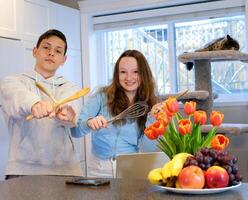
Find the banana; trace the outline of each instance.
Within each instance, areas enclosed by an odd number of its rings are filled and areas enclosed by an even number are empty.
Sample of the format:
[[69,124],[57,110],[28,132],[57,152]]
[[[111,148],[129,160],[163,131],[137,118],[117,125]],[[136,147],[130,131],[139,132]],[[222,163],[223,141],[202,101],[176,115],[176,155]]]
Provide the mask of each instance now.
[[181,188],[179,184],[178,179],[175,184],[176,189],[177,188]]
[[183,167],[185,160],[186,162],[187,157],[192,156],[191,154],[184,152],[180,153],[179,153],[174,156],[172,160],[171,175],[172,176],[178,176]]
[[168,182],[166,180],[172,176],[171,172],[172,164],[173,164],[172,161],[173,160],[170,161],[165,163],[162,169],[162,176],[164,180],[164,182]]
[[177,185],[178,188],[179,186],[176,182],[177,177],[182,169],[185,161],[186,161],[187,157],[192,156],[191,154],[184,152],[183,152],[175,155],[172,160],[169,161],[164,164],[163,168],[158,168],[154,169],[149,172],[148,177],[149,181],[153,184],[161,184],[165,185],[169,187],[174,187]]
[[163,181],[162,172],[162,168],[158,168],[151,170],[148,174],[148,180],[153,184],[161,184]]

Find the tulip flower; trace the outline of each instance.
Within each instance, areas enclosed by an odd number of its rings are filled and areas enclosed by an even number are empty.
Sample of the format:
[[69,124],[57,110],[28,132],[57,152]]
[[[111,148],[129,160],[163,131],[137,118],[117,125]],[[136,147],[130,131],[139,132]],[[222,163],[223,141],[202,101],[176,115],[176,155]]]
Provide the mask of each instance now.
[[212,139],[211,143],[211,147],[216,150],[223,150],[227,147],[229,143],[229,139],[225,136],[221,134],[216,134],[214,138]]
[[214,126],[218,126],[216,127],[220,126],[224,118],[224,114],[218,111],[212,111],[211,115],[210,116],[210,123]]
[[162,112],[160,112],[156,115],[156,119],[159,121],[161,121],[165,124],[163,125],[166,126],[168,125],[170,121],[170,117],[168,116],[166,112],[160,111]]
[[179,120],[178,125],[178,130],[180,134],[185,135],[190,133],[192,129],[192,124],[190,120],[188,119],[181,119],[183,120]]
[[170,118],[175,114],[171,112],[170,112],[167,107],[166,103],[164,101],[163,106],[163,112],[167,114],[165,115],[169,116],[167,117]]
[[151,140],[157,139],[158,137],[158,136],[155,130],[152,129],[148,127],[144,130],[144,134]]
[[149,139],[154,140],[152,139],[157,139],[159,135],[163,135],[165,130],[165,127],[163,121],[155,121],[155,122],[147,127],[144,131],[145,134]]
[[184,111],[187,116],[189,116],[193,114],[196,110],[196,102],[192,101],[188,101],[190,102],[186,102],[184,105]]
[[205,111],[197,110],[199,111],[195,111],[194,114],[194,122],[199,124],[202,125],[206,124],[207,118],[206,112]]
[[205,147],[220,150],[226,148],[229,143],[229,139],[223,135],[217,134],[216,133],[218,130],[218,126],[222,123],[224,116],[222,113],[216,111],[212,111],[210,121],[213,126],[211,130],[207,133],[202,136],[202,125],[206,124],[207,120],[207,115],[205,111],[200,110],[196,111],[196,102],[189,101],[184,104],[184,112],[187,117],[185,120],[179,111],[179,105],[177,99],[174,97],[170,97],[166,100],[161,103],[157,104],[152,108],[150,117],[155,117],[156,121],[147,127],[144,132],[147,137],[152,140],[156,139],[158,148],[165,152],[167,156],[171,159],[177,154],[181,152],[189,153],[193,155],[200,149]]
[[166,108],[165,109],[169,111],[169,112],[174,114],[175,113],[179,111],[179,104],[176,98],[174,97],[169,97],[165,102],[165,103]]

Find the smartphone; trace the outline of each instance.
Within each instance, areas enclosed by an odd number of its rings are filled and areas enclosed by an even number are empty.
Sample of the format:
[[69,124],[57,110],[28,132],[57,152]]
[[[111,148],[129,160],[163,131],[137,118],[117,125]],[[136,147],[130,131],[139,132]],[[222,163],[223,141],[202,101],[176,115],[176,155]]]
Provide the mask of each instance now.
[[66,180],[66,184],[75,184],[79,185],[92,186],[97,186],[106,185],[110,184],[110,180],[106,179],[97,179],[81,178],[71,178],[73,179]]

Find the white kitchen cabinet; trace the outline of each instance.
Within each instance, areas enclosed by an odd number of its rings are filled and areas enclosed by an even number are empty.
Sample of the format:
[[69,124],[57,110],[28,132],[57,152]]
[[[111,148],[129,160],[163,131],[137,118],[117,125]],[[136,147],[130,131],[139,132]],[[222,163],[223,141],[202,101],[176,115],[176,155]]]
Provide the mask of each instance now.
[[0,0],[0,36],[5,37],[12,38],[16,38],[20,39],[21,37],[20,33],[21,27],[20,29],[21,25],[20,23],[22,19],[21,15],[22,11],[22,0]]

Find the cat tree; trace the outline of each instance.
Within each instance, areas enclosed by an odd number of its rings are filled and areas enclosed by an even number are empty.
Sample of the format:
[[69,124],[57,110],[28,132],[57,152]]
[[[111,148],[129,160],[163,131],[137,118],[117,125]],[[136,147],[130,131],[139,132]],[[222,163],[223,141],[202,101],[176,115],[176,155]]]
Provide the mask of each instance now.
[[[198,106],[197,109],[201,109],[206,111],[209,117],[213,107],[213,101],[216,96],[213,95],[212,89],[211,66],[211,62],[222,61],[229,61],[238,60],[244,62],[248,62],[248,54],[239,51],[231,50],[220,50],[218,51],[208,51],[200,52],[184,53],[178,56],[178,60],[183,63],[192,62],[194,63],[195,75],[195,91],[188,94],[181,98],[183,101],[188,100],[192,100],[196,101]],[[223,126],[219,127],[219,132],[226,133],[231,133],[238,134],[242,132],[248,132],[248,125],[244,124],[223,124]],[[208,132],[212,127],[207,125],[203,127],[203,132]]]

